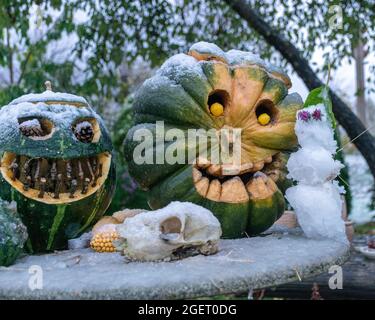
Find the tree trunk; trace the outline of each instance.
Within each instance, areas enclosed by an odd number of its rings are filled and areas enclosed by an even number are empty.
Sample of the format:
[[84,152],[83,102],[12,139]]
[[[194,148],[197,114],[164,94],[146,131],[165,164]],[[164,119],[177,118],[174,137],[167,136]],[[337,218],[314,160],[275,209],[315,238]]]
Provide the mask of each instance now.
[[364,46],[361,40],[354,49],[353,55],[355,60],[356,74],[356,95],[357,93],[356,102],[356,108],[357,114],[359,118],[366,127],[367,123],[367,115],[365,95],[365,82],[364,65],[365,53]]
[[[311,90],[324,84],[321,81],[309,65],[307,61],[296,47],[282,35],[263,20],[261,16],[254,10],[250,6],[245,0],[225,0],[225,2],[247,22],[249,26],[263,36],[266,41],[282,54],[282,55],[293,67],[296,72],[302,79],[306,85]],[[338,121],[346,131],[348,135],[362,154],[366,160],[373,176],[375,177],[375,139],[368,131],[364,132],[366,129],[362,123],[345,103],[330,89],[333,106],[333,111]]]

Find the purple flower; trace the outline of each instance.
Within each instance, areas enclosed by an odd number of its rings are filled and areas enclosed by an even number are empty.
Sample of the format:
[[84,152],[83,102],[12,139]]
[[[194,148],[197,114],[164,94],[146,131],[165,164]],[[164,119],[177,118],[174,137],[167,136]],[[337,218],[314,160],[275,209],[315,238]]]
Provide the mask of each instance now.
[[311,118],[311,116],[309,112],[307,111],[300,111],[298,114],[298,119],[303,121],[306,122]]
[[315,120],[321,120],[322,118],[322,114],[320,109],[315,109],[312,114],[312,118]]

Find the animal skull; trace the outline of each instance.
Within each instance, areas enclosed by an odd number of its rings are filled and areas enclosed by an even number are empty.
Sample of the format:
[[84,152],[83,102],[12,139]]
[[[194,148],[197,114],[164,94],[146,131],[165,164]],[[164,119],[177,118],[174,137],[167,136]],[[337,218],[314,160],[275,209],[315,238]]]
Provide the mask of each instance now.
[[216,253],[218,250],[218,242],[222,233],[220,224],[216,217],[208,210],[200,206],[186,202],[173,202],[161,209],[154,211],[143,212],[126,219],[123,224],[117,226],[117,231],[121,240],[117,242],[117,249],[121,250],[130,260],[150,261],[161,260],[173,260],[182,258],[188,256],[199,254],[207,255]]

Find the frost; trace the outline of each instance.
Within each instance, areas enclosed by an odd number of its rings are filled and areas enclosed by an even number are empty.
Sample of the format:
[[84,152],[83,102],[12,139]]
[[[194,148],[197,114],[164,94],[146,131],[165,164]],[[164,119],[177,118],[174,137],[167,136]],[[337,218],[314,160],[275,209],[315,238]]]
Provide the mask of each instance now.
[[297,181],[297,185],[286,190],[286,198],[294,209],[297,215],[298,221],[307,237],[312,238],[319,238],[324,237],[348,244],[348,242],[345,232],[345,224],[342,218],[342,201],[340,193],[343,193],[343,188],[339,187],[336,181],[332,181],[339,173],[343,165],[338,161],[333,158],[336,151],[337,145],[334,139],[334,132],[329,118],[325,109],[324,105],[320,104],[297,111],[295,131],[301,148],[290,156],[287,166],[289,172],[288,177]]
[[41,130],[40,122],[36,119],[30,119],[32,120],[28,120],[23,122],[18,126],[21,127],[33,127],[40,128]]
[[196,51],[203,54],[208,54],[222,58],[225,62],[226,60],[229,65],[256,65],[261,67],[267,70],[268,72],[282,75],[283,78],[289,79],[288,75],[280,68],[269,63],[260,58],[258,55],[249,52],[233,49],[225,52],[216,45],[215,44],[201,41],[192,45],[189,51]]
[[[7,141],[12,137],[19,135],[19,119],[28,117],[39,118],[44,118],[51,119],[57,129],[61,123],[61,127],[70,127],[73,121],[78,118],[91,117],[95,116],[99,122],[101,120],[91,108],[79,108],[68,105],[63,105],[57,104],[49,105],[42,102],[36,103],[23,102],[16,105],[12,104],[2,107],[0,111],[0,122],[2,125],[0,133],[0,141]],[[21,125],[25,125],[26,122],[29,124],[35,124],[29,121],[39,121],[36,119],[23,122]]]
[[196,74],[201,77],[205,77],[200,65],[195,58],[191,56],[186,54],[181,53],[173,56],[166,60],[161,67],[157,72],[157,75],[164,76],[172,75],[174,78],[178,78],[187,77],[191,74]]
[[252,53],[234,49],[227,51],[226,55],[228,62],[233,65],[250,64],[255,64],[261,66],[266,67],[266,65],[265,61],[261,59],[258,55],[252,54]]
[[66,93],[54,92],[48,90],[44,92],[39,94],[35,94],[33,93],[24,95],[14,100],[9,104],[11,105],[15,105],[20,103],[29,102],[34,102],[32,103],[39,102],[57,101],[62,102],[72,102],[81,103],[87,105],[88,105],[88,103],[85,98],[71,94]]
[[196,43],[191,46],[189,51],[196,51],[203,54],[210,54],[215,56],[220,57],[226,60],[226,55],[224,51],[219,47],[216,44],[202,41]]
[[88,127],[92,127],[91,123],[87,121],[84,121],[80,122],[76,125],[75,130],[78,132],[82,130],[82,129],[86,129]]

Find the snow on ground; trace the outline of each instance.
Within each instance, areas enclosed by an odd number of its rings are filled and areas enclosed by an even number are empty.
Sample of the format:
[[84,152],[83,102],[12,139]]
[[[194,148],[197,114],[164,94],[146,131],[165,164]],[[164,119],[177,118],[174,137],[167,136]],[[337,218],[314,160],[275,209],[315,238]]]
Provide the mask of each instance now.
[[346,164],[348,165],[350,178],[350,183],[352,195],[352,210],[350,215],[350,219],[359,224],[368,222],[373,218],[375,218],[375,210],[370,211],[369,206],[371,202],[371,197],[372,193],[371,190],[374,182],[366,162],[362,156],[358,154],[350,154],[345,157]]

